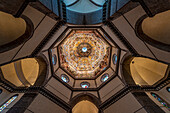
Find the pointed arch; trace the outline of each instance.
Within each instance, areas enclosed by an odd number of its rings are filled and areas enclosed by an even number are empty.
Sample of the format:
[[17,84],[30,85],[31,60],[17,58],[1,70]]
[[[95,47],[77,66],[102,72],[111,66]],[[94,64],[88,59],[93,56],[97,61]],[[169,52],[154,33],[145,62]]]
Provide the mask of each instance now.
[[84,94],[85,93],[81,93],[77,95],[72,98],[69,103],[70,104],[72,108],[79,102],[83,100],[87,100],[93,103],[99,108],[99,106],[101,102],[100,101],[97,97],[92,94],[88,93]]
[[170,20],[169,22],[170,14],[170,10],[166,10],[168,11],[162,12],[157,14],[153,17],[152,18],[147,16],[148,15],[145,15],[138,19],[138,21],[136,23],[135,28],[136,26],[135,30],[136,34],[140,39],[153,46],[159,49],[170,52],[170,40],[169,35],[170,35],[169,31],[170,27]]
[[5,52],[14,48],[20,45],[25,42],[32,37],[33,32],[34,30],[34,26],[31,20],[27,17],[23,15],[19,18],[17,18],[13,17],[13,15],[0,11],[0,27],[1,29],[0,34],[1,38],[0,43],[0,53]]
[[126,83],[130,85],[130,84],[136,85],[134,84],[141,85],[153,85],[157,83],[162,80],[167,78],[169,72],[169,68],[167,64],[162,63],[148,58],[140,57],[135,57],[129,56],[125,58],[122,64],[122,70],[124,79]]
[[35,58],[27,58],[16,61],[9,64],[4,65],[0,67],[0,72],[2,76],[1,77],[2,80],[8,83],[12,86],[17,87],[25,87],[36,86],[40,86],[44,85],[45,82],[47,78],[47,76],[48,70],[47,72],[48,65],[46,61],[43,57],[37,57]]
[[93,103],[87,100],[83,100],[81,101],[74,106],[72,110],[72,113],[98,113],[99,110],[98,109]]
[[[94,107],[94,111],[96,111],[97,108],[99,112],[100,111],[99,106],[101,102],[100,101],[97,97],[92,94],[88,93],[84,94],[85,93],[81,93],[77,95],[70,100],[69,104],[70,104],[72,108],[72,112],[75,113],[77,113],[76,106],[79,110],[79,106],[80,107],[84,104],[88,104],[86,107],[89,105],[90,105],[94,106],[89,109],[91,111]],[[84,108],[83,110],[85,110]]]

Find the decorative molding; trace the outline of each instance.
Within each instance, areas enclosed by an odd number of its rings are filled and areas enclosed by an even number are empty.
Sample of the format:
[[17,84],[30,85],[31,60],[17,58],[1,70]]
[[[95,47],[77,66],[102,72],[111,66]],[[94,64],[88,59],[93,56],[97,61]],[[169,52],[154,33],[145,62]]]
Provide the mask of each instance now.
[[[27,88],[19,87],[12,86],[8,81],[3,81],[1,78],[0,80],[0,86],[12,93],[14,92],[17,93],[39,93],[43,95],[66,110],[69,111],[71,108],[71,106],[67,103],[58,97],[48,90],[42,86],[32,86]],[[170,83],[169,75],[168,74],[168,78],[165,79],[158,84],[154,86],[147,86],[129,85],[125,86],[124,88],[108,99],[104,102],[99,105],[99,109],[100,108],[104,110],[105,109],[112,104],[120,99],[127,94],[132,91],[158,91]],[[64,24],[63,21],[59,21],[56,25],[49,33],[40,44],[32,54],[31,56],[36,56],[50,39],[51,39],[54,34],[59,28],[60,26]],[[106,22],[106,23],[118,37],[122,42],[129,50],[134,56],[138,56],[138,54],[131,45],[127,42],[125,38],[115,27],[112,22]],[[79,88],[72,88],[72,87],[68,85],[69,89],[76,92],[81,91],[98,91],[113,79],[119,75],[115,75],[106,82],[101,85],[100,87],[96,88],[89,88],[85,89]],[[77,27],[80,28],[86,28],[88,27],[82,26]],[[68,31],[68,28],[77,28],[76,26],[74,27],[68,27],[67,29]],[[59,80],[59,78],[55,76],[55,78],[61,82],[61,80]],[[91,28],[95,28],[94,26],[91,26]],[[52,46],[48,49],[50,50]],[[118,66],[116,70],[118,71]],[[101,28],[102,27],[98,27],[96,28]],[[62,82],[64,85],[65,83]],[[111,41],[113,41],[112,39]],[[120,51],[119,52],[120,54]],[[119,60],[118,61],[119,63]]]
[[[114,103],[123,97],[127,94],[132,91],[158,91],[170,83],[170,79],[169,79],[170,77],[168,76],[169,77],[165,80],[161,82],[161,83],[154,87],[152,86],[144,86],[132,85],[128,85],[111,97],[101,104],[100,103],[100,108],[103,110],[110,106],[110,105]],[[43,87],[38,87],[34,86],[26,88],[20,88],[15,87],[15,88],[11,86],[7,83],[3,81],[1,81],[0,86],[12,93],[29,93],[33,92],[34,93],[38,92],[40,93],[52,101],[59,105],[63,107],[64,109],[69,110],[71,109],[70,105],[69,105],[58,97],[48,90]],[[83,90],[85,91],[89,91],[88,88],[87,90]]]
[[143,20],[147,18],[149,16],[146,15],[144,15],[138,19],[135,26],[135,32],[138,38],[143,41],[151,45],[152,46],[165,51],[170,52],[170,45],[168,44],[163,43],[155,40],[145,34],[142,29],[142,24]]
[[17,13],[13,16],[17,18],[21,16],[26,7],[28,6],[29,2],[36,2],[36,0],[25,0],[17,12]]
[[130,0],[133,2],[139,2],[142,7],[146,13],[149,17],[153,17],[154,16],[148,7],[143,0]]
[[119,39],[126,47],[132,54],[134,56],[139,56],[138,52],[133,48],[133,47],[127,40],[123,35],[116,27],[112,22],[108,21],[105,22],[105,23],[113,32]]
[[59,30],[60,27],[64,24],[66,24],[64,22],[60,20],[60,21],[56,23],[56,24],[52,29],[41,42],[37,47],[32,53],[31,56],[34,57],[38,54],[41,50],[49,41],[55,33],[58,29]]
[[103,7],[103,5],[98,4],[93,1],[94,0],[89,0],[90,2],[99,7]]
[[34,26],[32,22],[27,16],[23,15],[21,17],[26,23],[26,28],[25,33],[13,41],[6,44],[0,46],[0,53],[2,53],[15,48],[29,40],[32,36],[34,32]]
[[81,0],[76,0],[76,1],[68,5],[65,6],[68,7],[69,7],[74,5],[80,1]]

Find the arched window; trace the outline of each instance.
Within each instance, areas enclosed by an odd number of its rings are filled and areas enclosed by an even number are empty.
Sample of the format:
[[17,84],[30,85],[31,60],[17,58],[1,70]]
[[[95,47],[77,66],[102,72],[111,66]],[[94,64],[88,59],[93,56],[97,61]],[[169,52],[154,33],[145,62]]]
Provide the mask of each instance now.
[[56,55],[54,54],[53,53],[52,60],[53,65],[56,65],[57,59]]
[[2,89],[0,89],[0,95],[2,93]]
[[164,106],[169,109],[167,110],[170,110],[170,105],[158,95],[154,93],[151,93],[152,96],[156,99]]
[[83,82],[80,84],[82,88],[89,88],[90,84],[91,83],[85,82]]
[[114,54],[112,60],[113,60],[113,64],[116,65],[117,61],[117,56],[118,55]]
[[107,74],[104,74],[101,78],[101,82],[104,82],[108,80],[109,76],[109,74],[105,73]]
[[17,94],[13,96],[12,97],[0,106],[0,112],[1,112],[9,105],[18,97],[18,94]]
[[170,92],[170,87],[167,87],[167,91]]
[[61,76],[62,81],[66,82],[67,84],[69,81],[69,77],[67,75],[63,74]]

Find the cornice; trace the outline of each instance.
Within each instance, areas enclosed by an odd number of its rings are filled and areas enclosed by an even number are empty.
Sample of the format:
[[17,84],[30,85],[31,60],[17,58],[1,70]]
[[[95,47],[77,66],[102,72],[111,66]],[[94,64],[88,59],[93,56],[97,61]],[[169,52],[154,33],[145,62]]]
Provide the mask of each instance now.
[[[145,91],[147,92],[148,91],[158,91],[165,87],[166,86],[170,83],[170,78],[168,75],[168,78],[163,81],[155,86],[146,86],[132,85],[128,85],[126,86],[114,95],[108,99],[104,102],[100,104],[100,109],[104,110],[105,109],[123,97],[130,92],[137,91],[143,91],[141,92]],[[61,99],[45,88],[43,87],[39,87],[33,86],[26,88],[20,87],[22,88],[16,88],[18,87],[13,88],[12,86],[5,82],[1,81],[0,86],[12,93],[39,93],[43,95],[48,98],[48,99],[52,101],[63,108],[68,111],[71,109],[71,106],[67,103]],[[83,90],[84,91],[91,91],[91,88],[90,90],[86,89],[88,90]],[[78,90],[81,91],[82,91],[82,90]],[[99,90],[94,90],[97,91]],[[76,91],[78,91],[77,89]]]
[[113,32],[119,39],[126,47],[132,54],[134,56],[139,56],[138,52],[133,48],[133,47],[127,40],[123,35],[116,27],[112,22],[109,22],[112,20],[109,20],[104,23],[113,31]]

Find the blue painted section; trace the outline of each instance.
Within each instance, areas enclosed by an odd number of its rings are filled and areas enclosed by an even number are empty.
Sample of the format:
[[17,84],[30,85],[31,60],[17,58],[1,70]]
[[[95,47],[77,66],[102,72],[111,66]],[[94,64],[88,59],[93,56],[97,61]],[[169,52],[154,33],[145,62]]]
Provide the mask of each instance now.
[[57,16],[59,16],[58,3],[58,1],[56,0],[38,0],[43,4],[49,9],[54,12]]
[[[77,1],[78,0],[63,0],[63,2],[67,5],[69,5]],[[56,0],[56,1],[57,1],[58,0]]]
[[94,2],[99,5],[103,5],[106,1],[107,0],[91,0]]
[[110,16],[111,16],[120,9],[131,0],[111,0],[110,11]]
[[86,24],[89,24],[87,25],[92,24],[96,24],[102,22],[102,9],[94,12],[88,13],[84,13],[86,14],[76,12],[69,10],[68,9],[66,15],[67,13],[67,22],[70,23],[75,24],[79,24],[79,25],[83,24],[84,17],[85,15]]
[[44,4],[47,8],[52,10],[52,7],[51,0],[39,0],[40,2]]
[[131,0],[118,0],[117,9],[118,10],[121,8]]
[[[83,24],[84,16],[87,24],[95,24],[100,23],[102,22],[103,14],[103,7],[100,7],[95,5],[91,2],[88,0],[79,0],[79,2],[78,2],[72,6],[68,7],[66,7],[66,15],[67,21],[68,23],[77,24]],[[111,16],[117,11],[130,1],[131,0],[108,0],[106,11],[106,18],[110,17]],[[39,1],[52,11],[58,16],[63,19],[63,13],[61,0],[41,0]],[[66,5],[66,6],[71,4],[78,0],[63,0],[63,1]],[[102,5],[104,4],[106,0],[92,0],[97,4]],[[109,5],[110,7],[110,15],[108,15],[109,9]],[[60,14],[62,15],[59,15],[59,7],[57,6],[60,6]],[[58,4],[58,1],[60,1],[60,4]],[[108,4],[108,3],[112,3],[110,4]]]
[[111,0],[110,15],[111,17],[116,11],[116,1],[118,0]]
[[75,4],[75,5],[68,7],[67,8],[68,10],[81,13],[89,13],[102,9],[102,7],[99,7],[95,5],[88,0],[80,0],[80,1]]
[[52,0],[53,12],[58,16],[59,16],[58,3],[58,1],[56,0]]

